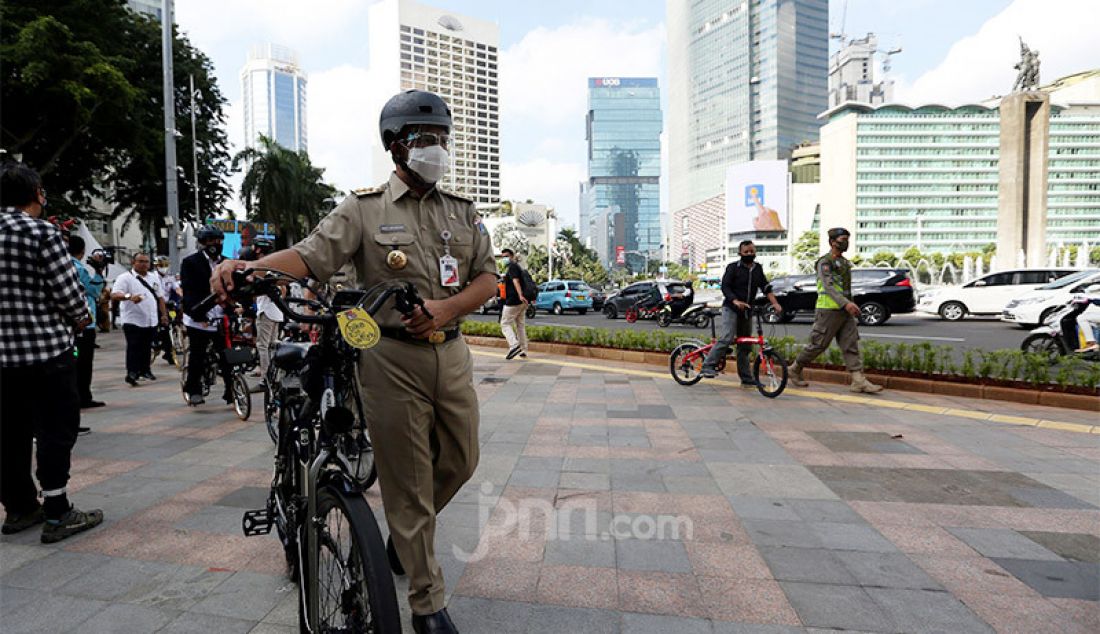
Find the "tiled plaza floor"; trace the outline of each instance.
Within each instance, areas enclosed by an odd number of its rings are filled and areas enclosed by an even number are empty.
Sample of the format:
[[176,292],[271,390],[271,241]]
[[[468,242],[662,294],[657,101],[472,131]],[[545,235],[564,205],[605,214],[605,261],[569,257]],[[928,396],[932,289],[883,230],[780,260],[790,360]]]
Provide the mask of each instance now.
[[[462,632],[752,632],[1100,632],[1100,436],[788,395],[772,401],[723,380],[685,388],[661,377],[661,368],[546,358],[506,362],[496,350],[476,350],[475,382],[481,397],[481,461],[475,476],[438,519],[437,548],[447,581],[451,615]],[[181,403],[177,372],[158,363],[159,381],[131,389],[122,383],[121,336],[102,336],[94,393],[110,405],[84,417],[94,431],[77,442],[70,491],[76,505],[105,509],[104,526],[53,546],[40,545],[37,530],[0,539],[0,632],[290,632],[296,630],[296,594],[283,573],[282,553],[275,538],[246,538],[240,534],[241,511],[263,505],[273,449],[257,413],[243,424],[226,407],[209,404],[192,411]],[[1097,415],[1083,412],[892,392],[888,399],[1095,425]],[[376,489],[367,498],[382,517]],[[814,390],[840,392],[836,386],[813,385]]]

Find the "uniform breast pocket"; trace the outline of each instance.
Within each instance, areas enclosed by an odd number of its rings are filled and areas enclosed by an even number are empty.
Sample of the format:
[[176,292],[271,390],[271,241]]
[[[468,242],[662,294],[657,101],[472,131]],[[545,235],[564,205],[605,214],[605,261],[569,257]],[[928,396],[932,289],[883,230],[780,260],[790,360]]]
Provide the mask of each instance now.
[[473,257],[473,231],[463,228],[454,230],[450,243],[452,255],[458,259],[462,265],[468,265]]
[[406,269],[415,254],[419,258],[415,235],[407,232],[378,232],[373,234],[374,244],[374,255],[369,259],[376,268],[381,270],[398,271]]

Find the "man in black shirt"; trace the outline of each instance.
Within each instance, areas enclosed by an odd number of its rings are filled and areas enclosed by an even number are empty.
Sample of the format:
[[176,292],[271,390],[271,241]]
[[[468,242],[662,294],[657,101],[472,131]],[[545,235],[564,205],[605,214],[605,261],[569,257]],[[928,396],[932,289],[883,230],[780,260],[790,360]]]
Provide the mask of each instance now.
[[509,348],[507,359],[513,359],[518,355],[526,359],[528,342],[525,330],[525,314],[528,303],[522,292],[523,276],[523,270],[517,261],[517,257],[512,249],[506,248],[502,250],[502,255],[507,258],[507,266],[504,278],[504,288],[505,296],[501,319],[501,329],[508,342]]
[[[713,378],[717,376],[716,365],[727,353],[734,336],[743,337],[751,336],[752,328],[751,305],[758,292],[765,292],[777,313],[783,311],[772,291],[761,266],[755,263],[755,245],[747,240],[739,244],[740,260],[727,265],[722,280],[721,288],[724,298],[722,306],[723,325],[722,334],[705,359],[701,373],[704,378]],[[737,365],[743,387],[756,387],[756,382],[752,375],[748,357],[750,346],[738,344]]]

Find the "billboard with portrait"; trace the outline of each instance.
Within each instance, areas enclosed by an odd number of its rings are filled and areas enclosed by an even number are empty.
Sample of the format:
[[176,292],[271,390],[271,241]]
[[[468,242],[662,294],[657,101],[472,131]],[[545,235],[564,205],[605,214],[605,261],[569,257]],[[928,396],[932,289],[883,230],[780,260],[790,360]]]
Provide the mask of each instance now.
[[788,169],[786,160],[749,161],[727,169],[725,193],[726,229],[729,234],[752,232],[775,232],[786,231],[788,224]]

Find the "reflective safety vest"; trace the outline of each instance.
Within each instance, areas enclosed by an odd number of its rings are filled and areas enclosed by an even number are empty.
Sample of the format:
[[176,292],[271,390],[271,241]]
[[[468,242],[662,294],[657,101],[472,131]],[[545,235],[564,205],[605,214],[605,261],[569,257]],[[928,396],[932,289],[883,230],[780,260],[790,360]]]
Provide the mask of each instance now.
[[[835,259],[828,252],[815,263],[815,271],[817,275],[817,292],[816,309],[842,309],[825,291],[826,276],[830,286],[840,294],[851,299],[851,262],[842,256]],[[826,271],[821,271],[822,262],[828,267]]]

